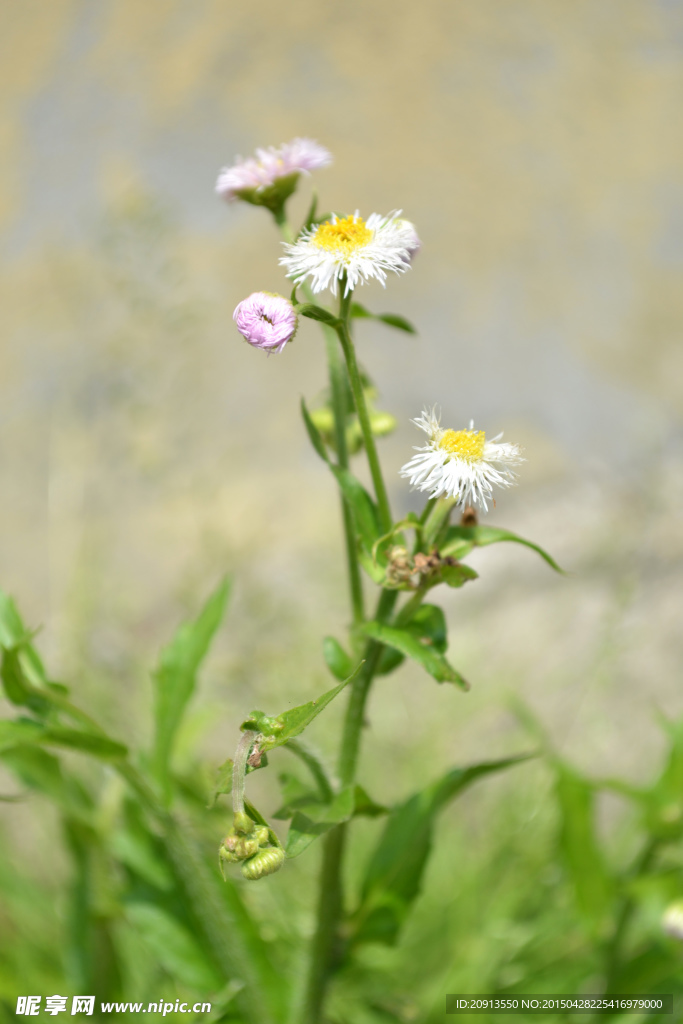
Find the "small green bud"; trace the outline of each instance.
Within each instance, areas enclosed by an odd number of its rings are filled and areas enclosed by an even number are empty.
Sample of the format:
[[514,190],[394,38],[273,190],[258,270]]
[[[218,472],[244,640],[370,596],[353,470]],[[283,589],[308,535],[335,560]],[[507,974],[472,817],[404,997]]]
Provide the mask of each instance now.
[[239,811],[234,814],[233,823],[233,830],[243,835],[247,835],[252,833],[254,829],[254,823],[250,816],[245,811]]
[[268,848],[259,850],[256,854],[242,864],[241,869],[243,876],[250,880],[256,880],[264,876],[277,872],[281,867],[285,859],[285,854],[283,849],[276,847],[270,847]]

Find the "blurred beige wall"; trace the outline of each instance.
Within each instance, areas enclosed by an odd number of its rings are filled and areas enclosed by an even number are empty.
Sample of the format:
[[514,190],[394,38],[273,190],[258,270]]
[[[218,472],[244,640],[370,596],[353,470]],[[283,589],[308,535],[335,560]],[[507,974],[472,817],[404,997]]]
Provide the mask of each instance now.
[[[680,651],[673,569],[680,569],[681,434],[683,287],[683,2],[679,0],[353,0],[345,3],[91,0],[3,1],[0,215],[4,227],[0,375],[1,585],[17,595],[32,622],[45,624],[44,646],[65,676],[86,666],[129,687],[177,618],[179,603],[193,607],[221,570],[233,569],[240,580],[235,615],[244,628],[232,666],[240,683],[268,688],[272,663],[249,668],[248,642],[264,645],[259,615],[269,624],[273,662],[287,652],[286,677],[320,663],[315,635],[293,643],[289,604],[329,632],[344,620],[343,579],[324,516],[337,516],[334,494],[306,444],[296,408],[301,393],[314,400],[324,384],[324,359],[314,326],[306,324],[283,357],[266,360],[239,341],[230,318],[235,304],[253,289],[287,290],[277,263],[279,244],[263,212],[223,204],[212,194],[216,173],[237,154],[307,134],[331,148],[336,162],[314,177],[324,208],[386,212],[399,207],[416,224],[425,245],[410,275],[362,293],[371,308],[403,312],[421,328],[418,340],[367,327],[358,332],[360,353],[401,425],[384,449],[396,505],[406,509],[412,500],[395,475],[417,439],[408,419],[436,401],[454,426],[467,420],[525,443],[529,460],[520,489],[502,498],[495,516],[558,551],[585,575],[562,590],[538,568],[493,558],[493,583],[474,601],[471,637],[490,615],[518,676],[543,700],[547,669],[570,695],[603,649],[604,621],[639,641],[609,671],[632,682],[626,716],[642,712],[653,693],[671,710],[682,706],[671,670]],[[469,671],[502,679],[501,653],[455,635]],[[311,189],[307,182],[292,206],[300,217]],[[521,622],[504,610],[513,595]],[[329,564],[335,587],[319,582]]]

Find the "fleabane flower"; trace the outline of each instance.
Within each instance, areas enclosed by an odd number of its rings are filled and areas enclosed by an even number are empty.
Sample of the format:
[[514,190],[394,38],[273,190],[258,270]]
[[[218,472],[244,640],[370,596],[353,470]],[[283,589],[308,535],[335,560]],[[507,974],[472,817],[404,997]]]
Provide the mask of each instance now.
[[413,258],[418,254],[422,247],[422,242],[418,235],[415,227],[413,223],[404,219],[397,219],[397,223],[405,233],[408,250],[408,262],[412,262]]
[[255,292],[238,304],[234,312],[233,317],[240,332],[251,345],[270,353],[279,353],[294,336],[298,326],[298,318],[291,302],[287,299],[277,294],[262,292]]
[[468,429],[442,429],[436,410],[424,410],[421,417],[412,421],[429,436],[428,445],[416,449],[418,453],[400,470],[400,475],[409,479],[414,489],[431,492],[430,497],[450,497],[458,499],[455,507],[480,506],[487,512],[487,501],[492,499],[493,486],[508,487],[515,483],[516,475],[513,468],[524,461],[518,445],[500,442],[501,434],[488,442],[484,431],[476,431],[472,420]]
[[384,285],[388,271],[403,272],[409,268],[411,256],[415,251],[416,234],[412,224],[399,218],[400,210],[385,216],[374,213],[365,221],[357,211],[353,215],[340,218],[336,216],[303,232],[293,245],[285,244],[285,254],[279,263],[287,268],[287,275],[298,284],[310,276],[312,292],[317,293],[329,287],[336,296],[338,280],[346,279],[345,294],[374,278]]
[[255,156],[244,160],[239,156],[234,165],[221,169],[216,185],[216,192],[228,201],[242,200],[271,208],[283,202],[295,189],[299,176],[331,164],[332,157],[328,150],[313,140],[305,138],[297,138],[277,148],[257,149]]

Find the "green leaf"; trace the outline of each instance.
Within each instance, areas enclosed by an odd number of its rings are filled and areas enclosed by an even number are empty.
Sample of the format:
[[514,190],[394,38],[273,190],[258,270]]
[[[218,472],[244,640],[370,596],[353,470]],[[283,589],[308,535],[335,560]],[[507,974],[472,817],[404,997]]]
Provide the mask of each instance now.
[[153,675],[155,709],[155,735],[153,755],[153,765],[155,773],[163,788],[167,801],[170,801],[171,791],[169,775],[171,758],[176,734],[186,707],[195,688],[197,672],[207,652],[212,639],[222,620],[230,589],[229,582],[225,579],[209,598],[196,620],[181,626],[171,643],[161,653],[159,666]]
[[30,637],[28,632],[21,619],[13,599],[0,589],[0,646],[7,650],[12,649],[25,643]]
[[37,722],[26,719],[18,720],[0,720],[0,752],[22,744],[31,744],[40,741],[44,730]]
[[358,531],[361,543],[367,555],[372,558],[373,548],[380,535],[379,517],[377,509],[368,492],[350,471],[337,466],[330,466],[345,497],[353,512],[355,525]]
[[673,722],[662,719],[661,723],[670,738],[670,746],[665,766],[660,776],[652,786],[642,790],[641,795],[645,826],[652,836],[663,841],[671,841],[683,835],[683,721]]
[[174,979],[202,993],[212,992],[222,987],[223,981],[207,959],[205,954],[192,935],[176,918],[156,904],[145,902],[130,902],[126,908],[126,918],[139,933],[165,971]]
[[324,308],[312,303],[297,304],[294,308],[297,314],[326,324],[333,327],[337,327],[340,322],[336,316]]
[[594,818],[594,786],[560,761],[556,761],[556,795],[561,815],[560,848],[573,884],[577,907],[597,937],[603,935],[608,926],[615,892],[613,880],[609,874],[596,836]]
[[389,807],[379,804],[370,797],[362,786],[356,784],[354,794],[354,816],[362,816],[374,818],[390,813]]
[[307,409],[304,399],[301,399],[301,411],[309,438],[316,452],[325,462],[329,463],[329,457],[324,442]]
[[294,815],[289,830],[285,847],[286,856],[290,859],[299,855],[318,838],[337,825],[350,819],[354,812],[354,788],[346,786],[331,802],[326,804],[321,802],[317,807],[312,807],[305,813],[298,810]]
[[104,760],[114,760],[127,756],[128,748],[124,745],[101,735],[68,728],[54,726],[43,729],[42,742],[46,744],[82,751]]
[[323,645],[323,653],[326,664],[333,676],[339,680],[343,680],[347,678],[353,670],[353,661],[351,657],[334,637],[329,636],[324,638]]
[[70,815],[81,820],[89,820],[92,806],[92,802],[86,791],[77,780],[63,772],[59,759],[36,746],[21,745],[0,751],[0,758],[25,785],[45,795]]
[[162,891],[172,890],[174,883],[173,873],[162,853],[162,848],[156,835],[148,828],[139,805],[128,798],[124,805],[123,821],[109,838],[109,847],[119,861],[151,885]]
[[405,318],[399,315],[393,314],[373,314],[358,302],[351,303],[350,315],[354,318],[367,318],[382,322],[387,325],[411,334],[416,334],[418,333],[412,324]]
[[440,576],[442,581],[452,588],[457,588],[461,587],[467,582],[478,578],[478,573],[469,566],[461,563],[454,565],[443,565],[440,570]]
[[427,634],[421,634],[416,630],[409,627],[399,628],[372,621],[363,625],[361,629],[365,635],[396,650],[419,663],[438,682],[451,682],[468,691],[469,685],[462,675],[449,663],[436,644],[433,638]]
[[302,733],[317,716],[356,676],[361,667],[362,662],[351,675],[337,686],[326,692],[316,699],[286,711],[276,717],[270,717],[259,711],[254,711],[246,721],[242,723],[241,729],[253,730],[263,734],[264,738],[259,745],[262,751],[267,751],[283,744]]
[[105,760],[109,760],[125,757],[128,749],[122,744],[100,735],[57,726],[45,727],[28,719],[21,719],[17,721],[0,721],[0,750],[20,744],[37,744],[64,747],[88,753]]
[[449,555],[456,558],[462,558],[475,546],[483,547],[493,543],[508,541],[523,545],[537,552],[555,571],[565,574],[552,557],[539,546],[509,531],[486,525],[474,526],[452,526],[448,528],[445,541],[440,547],[440,555],[445,556]]
[[394,944],[412,903],[420,891],[423,873],[431,850],[434,820],[443,807],[479,778],[505,769],[528,759],[528,754],[451,770],[440,779],[392,810],[378,844],[367,866],[361,892],[361,903],[352,920],[353,932],[351,942],[373,941]]

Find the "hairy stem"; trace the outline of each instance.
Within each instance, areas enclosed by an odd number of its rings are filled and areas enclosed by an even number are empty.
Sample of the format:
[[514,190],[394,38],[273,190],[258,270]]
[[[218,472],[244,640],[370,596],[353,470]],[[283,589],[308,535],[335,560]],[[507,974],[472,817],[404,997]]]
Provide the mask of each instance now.
[[[381,530],[387,534],[392,528],[392,518],[388,498],[370,422],[364,393],[349,327],[349,320],[352,291],[346,295],[342,294],[340,302],[339,325],[336,329],[344,352],[350,384],[362,433],[378,506]],[[344,288],[344,280],[340,286]]]
[[232,783],[232,802],[234,814],[244,813],[245,778],[248,758],[250,749],[257,734],[253,731],[246,730],[242,735],[237,747],[233,764]]

